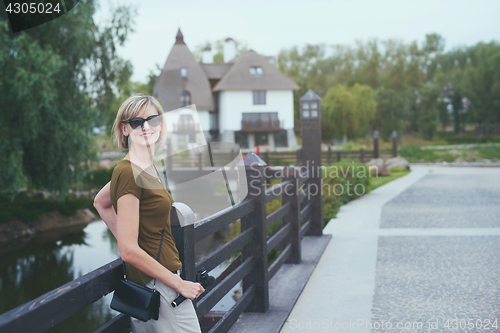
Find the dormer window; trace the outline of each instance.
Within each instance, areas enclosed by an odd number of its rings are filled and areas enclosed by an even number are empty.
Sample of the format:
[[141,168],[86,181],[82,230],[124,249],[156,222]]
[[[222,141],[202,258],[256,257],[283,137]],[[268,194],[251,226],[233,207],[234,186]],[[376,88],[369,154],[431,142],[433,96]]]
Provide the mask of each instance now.
[[184,79],[187,79],[187,69],[185,68],[181,68],[180,73],[181,73],[181,77]]
[[262,67],[250,67],[249,71],[252,76],[255,77],[259,77],[263,76],[263,71]]
[[187,106],[191,104],[191,97],[189,92],[187,91],[183,91],[181,94],[180,99],[181,103],[181,107],[183,107]]

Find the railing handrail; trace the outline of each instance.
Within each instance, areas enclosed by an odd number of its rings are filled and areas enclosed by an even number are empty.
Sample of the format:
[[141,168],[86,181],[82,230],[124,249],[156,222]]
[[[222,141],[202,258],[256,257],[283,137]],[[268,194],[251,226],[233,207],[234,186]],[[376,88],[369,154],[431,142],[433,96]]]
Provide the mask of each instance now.
[[[300,252],[300,239],[311,225],[308,221],[300,228],[300,219],[307,219],[310,205],[305,199],[301,204],[298,192],[294,190],[291,195],[284,191],[272,198],[283,196],[282,206],[273,213],[266,216],[265,209],[272,189],[282,188],[288,185],[299,186],[308,179],[306,173],[296,173],[284,177],[281,183],[255,196],[249,196],[234,206],[195,223],[191,228],[183,228],[188,241],[187,245],[194,249],[194,244],[240,218],[244,222],[239,235],[198,262],[188,263],[188,270],[192,271],[204,266],[209,272],[240,249],[243,253],[227,267],[216,280],[215,286],[199,296],[194,302],[199,319],[203,318],[214,305],[238,282],[243,279],[244,283],[244,291],[242,296],[231,309],[216,323],[211,332],[225,332],[243,311],[256,308],[255,301],[264,303],[256,306],[264,311],[268,308],[267,283],[285,262],[300,261],[300,253],[297,259],[297,246]],[[0,315],[0,332],[43,332],[80,311],[113,291],[122,274],[121,267],[122,260],[118,259],[16,308]],[[97,331],[100,332],[113,332],[130,324],[127,318],[120,314]],[[267,255],[272,249],[283,248],[282,252],[271,266],[267,268]],[[271,237],[267,237],[267,227],[281,219],[283,223]],[[263,269],[264,280],[254,280],[258,271]],[[174,212],[171,217],[171,222],[174,227],[177,221],[177,216]],[[263,171],[276,172],[279,168],[266,167]],[[262,175],[260,183],[264,189],[265,179]],[[256,244],[261,244],[262,248],[255,248]],[[257,230],[262,230],[263,234],[257,234]]]

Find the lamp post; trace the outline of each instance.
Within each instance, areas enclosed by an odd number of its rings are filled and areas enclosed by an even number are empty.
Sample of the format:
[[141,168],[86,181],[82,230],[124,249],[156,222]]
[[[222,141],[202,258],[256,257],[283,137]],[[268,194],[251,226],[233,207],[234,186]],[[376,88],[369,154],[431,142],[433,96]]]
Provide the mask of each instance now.
[[374,158],[379,158],[379,133],[376,129],[373,133],[373,140]]
[[[308,173],[310,179],[307,184],[311,207],[311,227],[307,233],[307,235],[321,236],[323,228],[322,200],[321,157],[321,98],[311,90],[310,90],[299,99],[301,128],[302,136],[302,165],[306,166]],[[314,190],[315,195],[311,195]]]
[[392,149],[392,153],[393,157],[397,157],[397,131],[394,130],[392,133],[392,142],[393,144]]

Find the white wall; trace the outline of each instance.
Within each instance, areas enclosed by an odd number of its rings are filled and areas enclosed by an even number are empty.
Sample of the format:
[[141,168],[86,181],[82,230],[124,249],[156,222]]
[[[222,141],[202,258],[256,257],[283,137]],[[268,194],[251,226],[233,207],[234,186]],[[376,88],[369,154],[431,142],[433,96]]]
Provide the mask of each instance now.
[[202,131],[207,132],[209,131],[209,111],[198,111],[198,113],[201,129],[202,127]]
[[287,129],[293,128],[294,123],[293,118],[293,92],[290,90],[286,91],[266,91],[266,105],[253,105],[253,95],[252,91],[222,91],[219,95],[219,121],[220,131],[229,130],[237,131],[241,130],[242,113],[247,112],[278,112],[278,118],[282,125],[284,121],[284,128]]

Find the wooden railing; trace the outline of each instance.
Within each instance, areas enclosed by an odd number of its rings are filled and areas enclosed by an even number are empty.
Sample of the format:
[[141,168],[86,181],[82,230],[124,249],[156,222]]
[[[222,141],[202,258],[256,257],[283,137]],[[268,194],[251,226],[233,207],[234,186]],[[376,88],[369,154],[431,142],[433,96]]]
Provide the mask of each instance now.
[[[307,172],[300,174],[296,167],[274,168],[263,166],[247,167],[247,178],[253,182],[248,186],[249,194],[243,201],[225,210],[186,227],[180,228],[175,210],[172,210],[171,219],[172,230],[183,266],[181,278],[194,281],[197,270],[204,266],[208,272],[241,250],[241,252],[216,279],[214,286],[209,288],[193,301],[199,319],[204,332],[227,332],[242,312],[265,312],[269,307],[269,296],[268,283],[284,263],[301,263],[301,240],[314,223],[323,223],[311,219],[311,198],[305,188],[300,189],[308,180]],[[0,316],[0,332],[44,332],[90,305],[114,290],[122,272],[120,258],[10,311]],[[231,240],[198,262],[195,262],[195,243],[239,220],[241,224],[241,233]],[[243,281],[243,294],[230,310],[224,313],[210,311],[239,281]],[[94,332],[130,332],[130,318],[124,315],[119,315]],[[282,201],[281,207],[266,216],[266,204],[280,197]],[[273,250],[282,251],[272,264],[268,266],[268,253]],[[282,175],[280,182],[266,189],[267,178],[275,179]],[[268,237],[268,230],[272,225],[274,230]]]
[[[335,150],[330,146],[328,146],[327,150],[321,152],[322,165],[328,166],[335,162],[339,162],[344,159],[365,163],[374,158],[375,158],[375,152],[371,150],[365,150],[362,148],[358,150]],[[276,165],[303,165],[301,154],[301,149],[294,151],[271,152],[267,151],[261,153],[261,157],[269,166]],[[389,158],[395,155],[390,149],[384,149],[379,151],[379,157]]]

